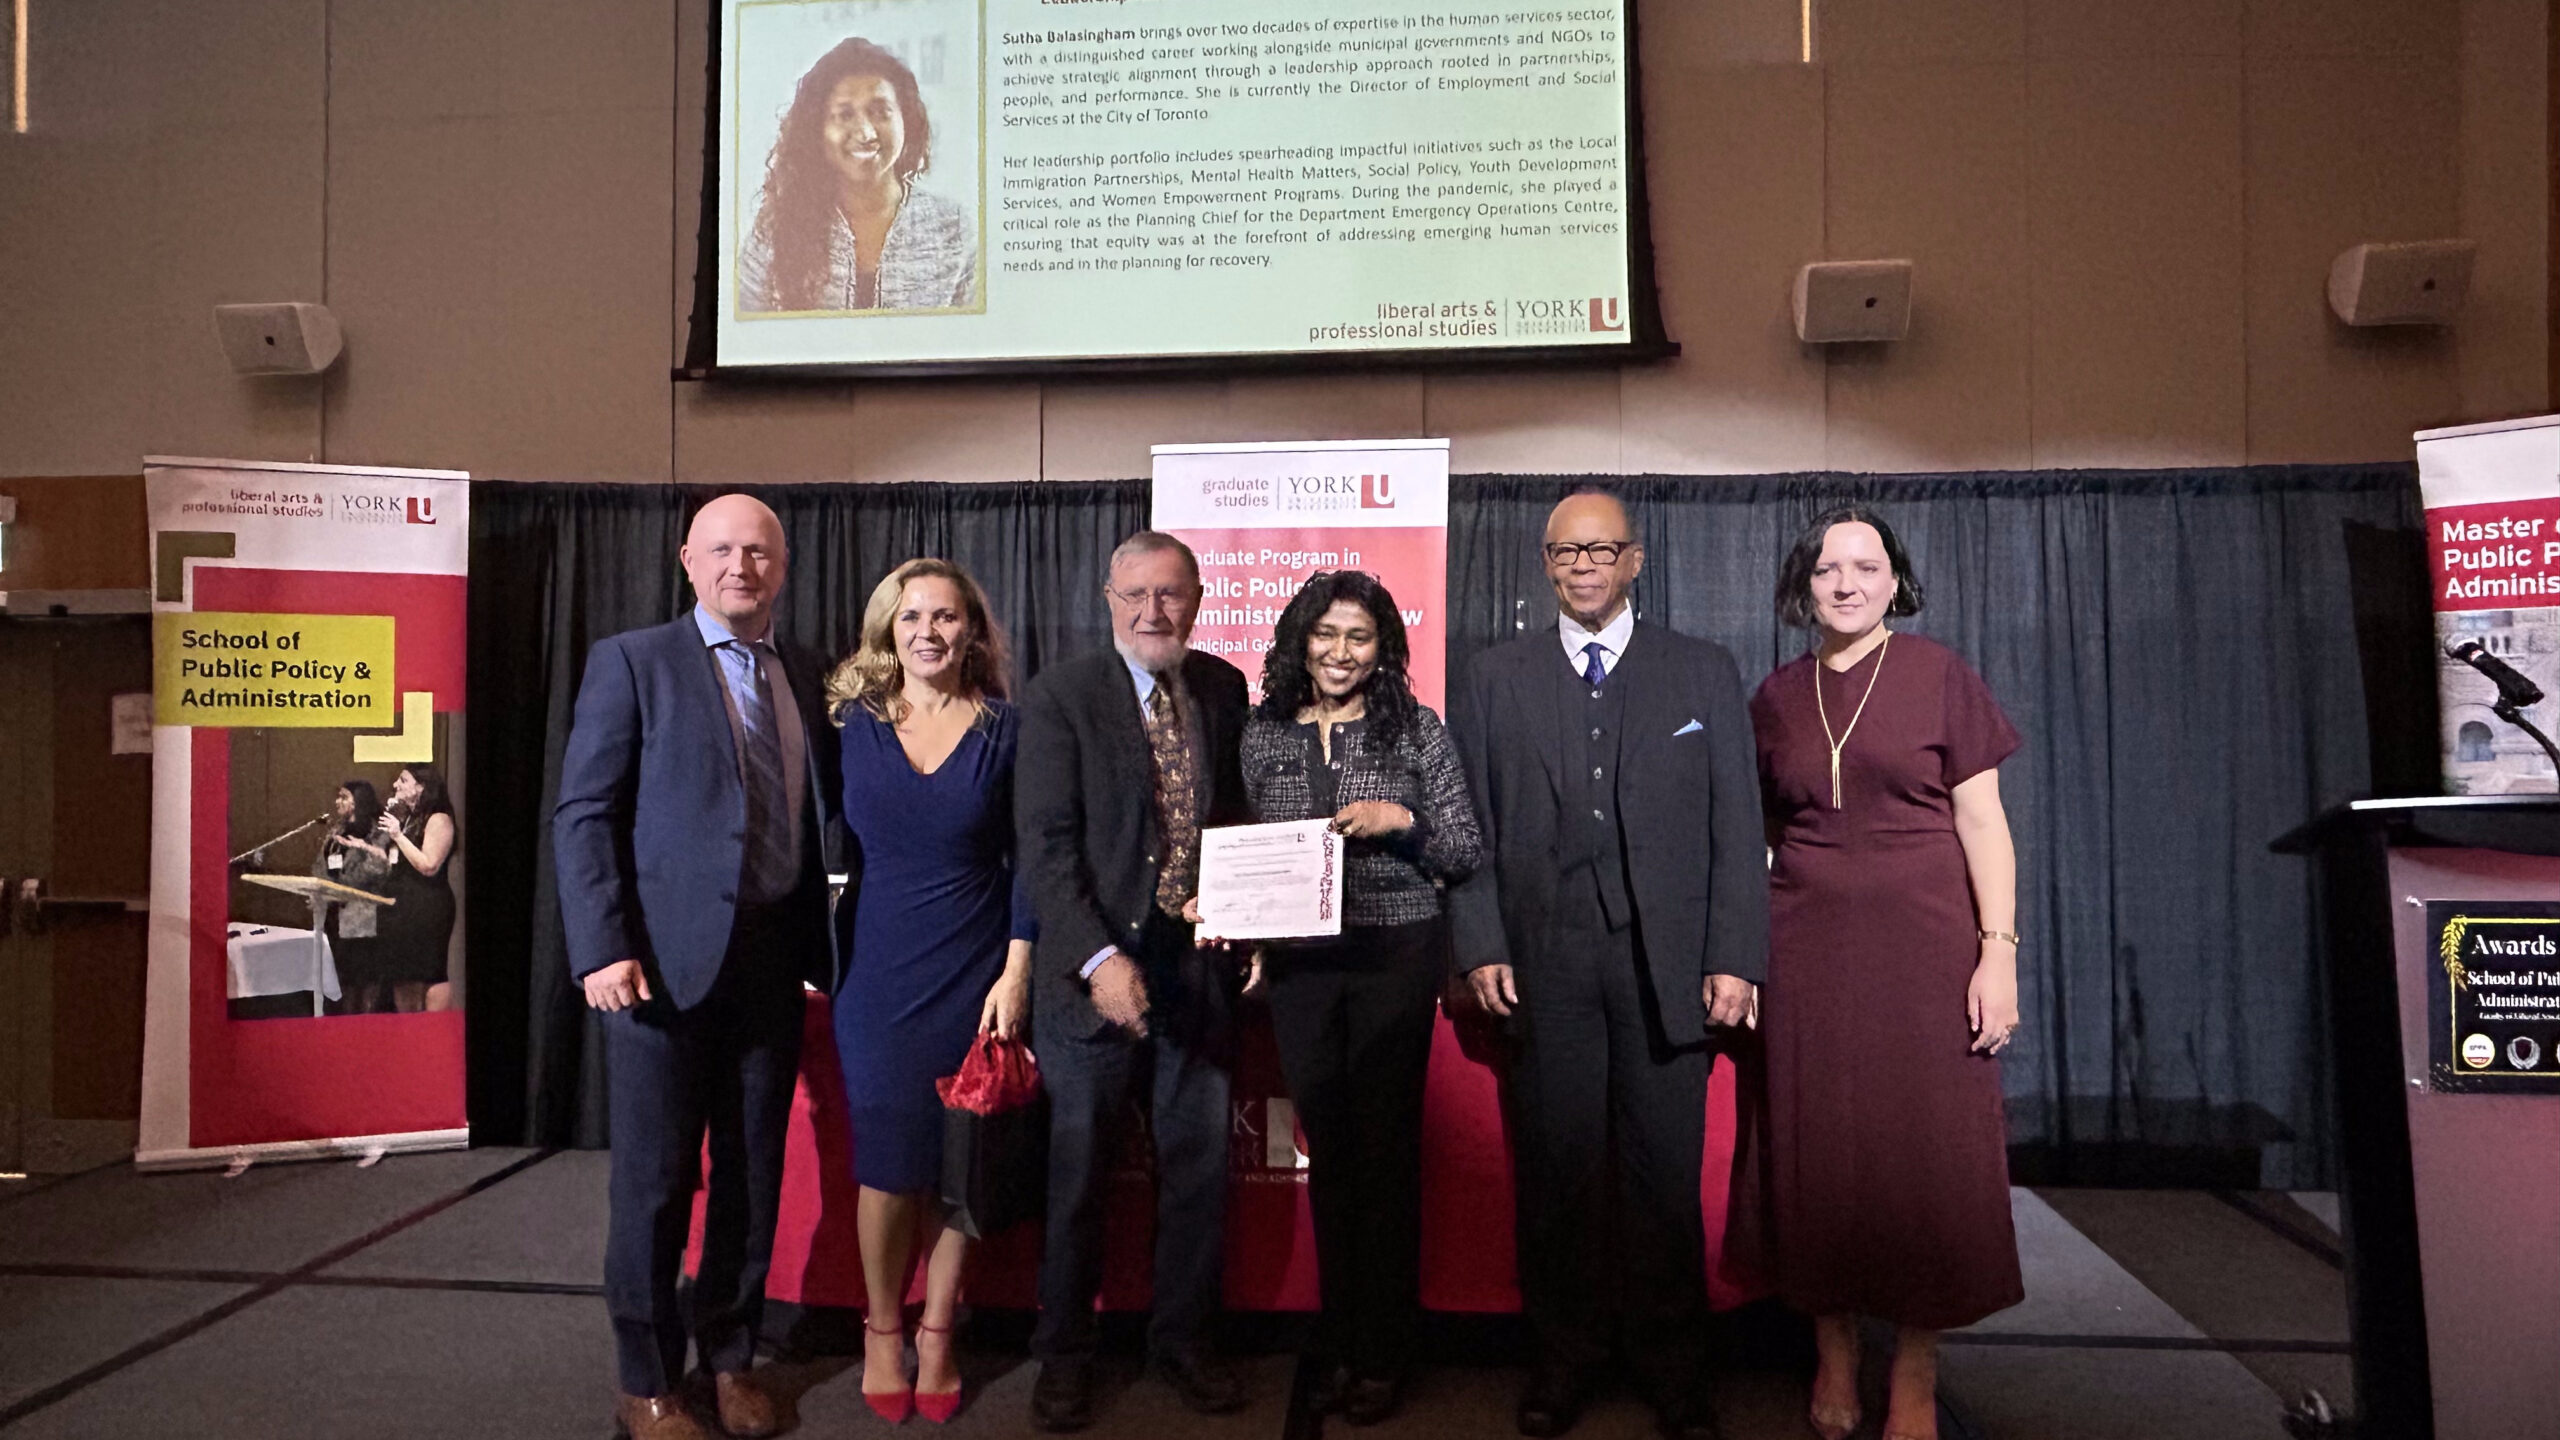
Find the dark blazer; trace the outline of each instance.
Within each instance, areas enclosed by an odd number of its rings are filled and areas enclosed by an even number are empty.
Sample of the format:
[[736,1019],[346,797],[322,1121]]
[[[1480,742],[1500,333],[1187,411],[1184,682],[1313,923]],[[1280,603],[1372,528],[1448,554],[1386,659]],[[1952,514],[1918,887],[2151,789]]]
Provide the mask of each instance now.
[[[1018,862],[1028,869],[1039,929],[1034,958],[1035,1016],[1056,1016],[1077,1036],[1093,1035],[1103,1026],[1079,972],[1097,952],[1115,946],[1134,953],[1153,904],[1162,842],[1152,799],[1152,758],[1127,664],[1115,650],[1086,655],[1045,669],[1024,691],[1015,784]],[[1186,656],[1182,671],[1199,743],[1202,826],[1242,823],[1248,816],[1237,751],[1248,704],[1244,676],[1224,660],[1194,650]]]
[[[653,983],[680,1009],[692,1008],[709,992],[727,952],[744,852],[745,799],[716,656],[710,652],[690,610],[672,623],[612,635],[592,646],[578,694],[553,818],[555,858],[571,975],[577,979],[625,957],[643,960]],[[806,799],[800,815],[802,875],[781,907],[809,927],[800,941],[804,978],[831,990],[838,967],[827,918],[827,871],[839,794],[836,734],[825,720],[821,699],[827,662],[818,656],[785,652],[782,660],[806,736]]]
[[[1608,683],[1627,687],[1616,791],[1629,886],[1649,979],[1669,1041],[1688,1045],[1706,1037],[1703,977],[1720,973],[1759,983],[1766,975],[1769,924],[1765,844],[1752,730],[1735,662],[1722,646],[1639,621]],[[1563,867],[1557,847],[1565,767],[1559,669],[1567,663],[1552,624],[1476,656],[1451,717],[1485,834],[1487,861],[1451,895],[1454,943],[1460,969],[1509,962],[1527,985],[1536,983]]]

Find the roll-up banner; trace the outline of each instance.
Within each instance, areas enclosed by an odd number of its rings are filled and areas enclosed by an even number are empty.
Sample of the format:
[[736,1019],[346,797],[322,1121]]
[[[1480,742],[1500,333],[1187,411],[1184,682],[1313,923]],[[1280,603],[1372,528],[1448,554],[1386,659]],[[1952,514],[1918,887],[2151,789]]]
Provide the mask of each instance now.
[[2422,431],[2415,436],[2434,593],[2444,786],[2453,795],[2550,794],[2560,790],[2560,755],[2552,737],[2560,728],[2560,415]]
[[164,1168],[465,1146],[461,909],[467,848],[462,774],[469,483],[464,473],[157,458],[146,461],[154,586],[153,803],[148,991],[138,1165]]

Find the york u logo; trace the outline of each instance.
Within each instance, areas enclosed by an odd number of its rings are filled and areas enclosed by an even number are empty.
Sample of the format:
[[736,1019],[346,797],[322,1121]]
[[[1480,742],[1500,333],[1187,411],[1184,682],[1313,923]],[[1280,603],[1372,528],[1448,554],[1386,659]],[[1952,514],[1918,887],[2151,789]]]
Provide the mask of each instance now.
[[1392,476],[1385,474],[1362,474],[1361,479],[1361,504],[1363,509],[1394,508],[1396,503],[1394,496]]
[[406,523],[429,525],[436,524],[433,497],[413,496],[405,499],[404,516]]
[[1594,332],[1613,332],[1623,330],[1624,326],[1619,299],[1615,297],[1595,297],[1589,300],[1589,329]]

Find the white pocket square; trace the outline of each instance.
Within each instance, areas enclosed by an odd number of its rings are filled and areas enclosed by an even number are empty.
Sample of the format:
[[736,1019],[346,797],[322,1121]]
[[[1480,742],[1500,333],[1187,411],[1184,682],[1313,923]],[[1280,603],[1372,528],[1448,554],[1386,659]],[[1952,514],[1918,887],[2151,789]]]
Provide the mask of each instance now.
[[1674,738],[1695,732],[1700,732],[1704,728],[1700,722],[1693,718],[1679,729],[1674,732]]

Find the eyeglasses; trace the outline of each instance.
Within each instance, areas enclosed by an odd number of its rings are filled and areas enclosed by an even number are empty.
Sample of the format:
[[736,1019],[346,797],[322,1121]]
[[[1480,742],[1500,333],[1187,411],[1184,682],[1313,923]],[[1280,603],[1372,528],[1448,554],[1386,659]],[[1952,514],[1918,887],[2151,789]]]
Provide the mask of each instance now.
[[1144,612],[1151,602],[1157,608],[1170,612],[1187,606],[1193,602],[1196,593],[1191,590],[1170,588],[1119,590],[1106,586],[1106,591],[1116,601],[1132,610]]
[[1615,565],[1623,552],[1633,547],[1633,541],[1603,541],[1599,542],[1563,542],[1547,544],[1541,548],[1550,565],[1578,565],[1586,556],[1591,563],[1605,567]]

